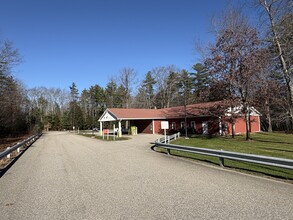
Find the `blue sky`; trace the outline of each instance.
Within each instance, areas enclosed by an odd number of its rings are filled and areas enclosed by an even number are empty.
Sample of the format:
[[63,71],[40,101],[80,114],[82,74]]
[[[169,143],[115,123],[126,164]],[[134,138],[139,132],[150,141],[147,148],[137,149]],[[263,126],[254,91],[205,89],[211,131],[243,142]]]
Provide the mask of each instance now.
[[190,70],[192,65],[199,61],[199,56],[195,49],[195,43],[199,40],[204,43],[214,40],[210,31],[211,16],[219,13],[225,8],[227,1],[223,0],[8,0],[0,0],[0,40],[8,39],[14,42],[14,47],[18,48],[24,60],[14,71],[14,75],[19,79],[29,88],[37,86],[68,88],[72,82],[76,83],[80,91],[93,85],[98,84],[104,87],[112,76],[118,75],[120,70],[125,67],[134,68],[138,73],[138,78],[143,80],[145,73],[155,67],[169,65],[174,65],[179,68]]

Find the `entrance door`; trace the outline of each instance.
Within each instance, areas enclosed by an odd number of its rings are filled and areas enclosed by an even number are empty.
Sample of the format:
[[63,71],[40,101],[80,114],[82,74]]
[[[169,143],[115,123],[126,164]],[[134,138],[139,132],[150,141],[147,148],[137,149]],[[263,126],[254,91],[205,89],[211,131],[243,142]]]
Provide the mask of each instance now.
[[202,122],[203,135],[204,134],[205,135],[209,134],[208,129],[208,123],[209,122],[206,121]]

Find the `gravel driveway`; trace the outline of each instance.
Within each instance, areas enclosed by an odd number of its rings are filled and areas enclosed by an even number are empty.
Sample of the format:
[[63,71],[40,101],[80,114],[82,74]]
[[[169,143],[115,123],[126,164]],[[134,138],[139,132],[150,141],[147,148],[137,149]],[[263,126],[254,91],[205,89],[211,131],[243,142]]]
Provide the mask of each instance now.
[[127,141],[107,142],[76,135],[65,132],[51,132],[44,135],[22,155],[20,159],[0,178],[0,219],[132,219],[293,219],[293,185],[281,182],[230,171],[184,160],[151,151],[149,143],[160,137],[152,135],[138,135]]

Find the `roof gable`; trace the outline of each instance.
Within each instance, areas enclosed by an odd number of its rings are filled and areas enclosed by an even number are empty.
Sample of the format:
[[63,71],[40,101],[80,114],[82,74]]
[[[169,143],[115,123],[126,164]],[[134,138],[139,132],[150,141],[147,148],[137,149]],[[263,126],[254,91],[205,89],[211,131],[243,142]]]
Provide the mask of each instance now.
[[100,118],[99,121],[103,122],[106,121],[116,121],[117,119],[117,117],[110,112],[107,110],[109,109],[107,109]]

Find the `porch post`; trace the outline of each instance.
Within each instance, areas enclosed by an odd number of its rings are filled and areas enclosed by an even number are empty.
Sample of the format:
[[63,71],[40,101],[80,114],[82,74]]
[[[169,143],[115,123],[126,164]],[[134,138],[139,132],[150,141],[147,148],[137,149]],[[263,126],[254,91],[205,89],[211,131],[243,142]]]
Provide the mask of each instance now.
[[100,120],[100,130],[99,133],[101,137],[103,133],[103,124]]
[[118,137],[122,137],[122,133],[121,124],[121,120],[119,120],[118,123]]
[[222,127],[221,117],[219,117],[219,134],[222,135],[223,134]]
[[153,119],[152,122],[152,133],[155,134],[155,124]]

